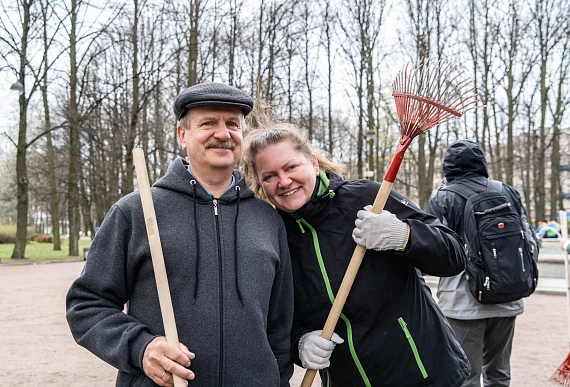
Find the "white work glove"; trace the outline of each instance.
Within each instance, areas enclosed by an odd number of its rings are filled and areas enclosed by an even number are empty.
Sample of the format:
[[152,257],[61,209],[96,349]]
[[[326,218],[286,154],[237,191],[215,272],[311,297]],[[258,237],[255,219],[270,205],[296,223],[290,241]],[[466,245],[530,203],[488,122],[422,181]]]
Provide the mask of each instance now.
[[357,216],[358,217],[355,221],[355,228],[352,235],[355,242],[367,249],[372,249],[384,251],[387,250],[394,250],[401,251],[405,249],[409,236],[409,225],[400,220],[393,214],[385,210],[379,214],[371,212],[372,206],[367,206],[362,210],[358,211]]
[[316,331],[309,332],[300,337],[298,346],[299,350],[299,357],[303,366],[307,369],[319,370],[328,367],[330,364],[330,357],[335,346],[344,342],[345,341],[334,332],[330,340],[321,337],[322,330],[314,330]]

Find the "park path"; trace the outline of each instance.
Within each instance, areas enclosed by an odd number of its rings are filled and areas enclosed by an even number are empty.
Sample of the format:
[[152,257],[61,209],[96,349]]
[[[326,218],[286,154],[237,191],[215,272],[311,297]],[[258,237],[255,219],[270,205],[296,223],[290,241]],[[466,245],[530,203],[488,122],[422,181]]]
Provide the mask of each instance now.
[[[65,295],[71,283],[82,271],[83,261],[74,262],[28,265],[0,265],[0,387],[25,386],[103,387],[114,386],[116,370],[75,343],[69,331],[65,318]],[[517,319],[512,359],[512,387],[532,387],[553,386],[547,380],[568,354],[567,297],[560,295],[534,294],[525,301],[525,313]],[[302,370],[297,368],[290,386],[298,387],[302,378]]]

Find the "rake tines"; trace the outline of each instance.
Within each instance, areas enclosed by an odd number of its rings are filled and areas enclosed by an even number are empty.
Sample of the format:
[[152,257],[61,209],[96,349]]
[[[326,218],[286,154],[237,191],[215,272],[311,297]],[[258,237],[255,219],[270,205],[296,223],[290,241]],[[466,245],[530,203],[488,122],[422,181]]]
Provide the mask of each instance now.
[[562,364],[558,368],[554,374],[549,378],[549,382],[559,385],[559,386],[570,387],[570,353]]
[[459,71],[457,67],[444,60],[426,60],[411,68],[407,65],[398,73],[393,83],[393,95],[395,99],[397,113],[399,117],[402,136],[413,138],[419,134],[453,117],[461,117],[465,111],[476,106],[477,101],[470,77],[466,76],[464,71]]

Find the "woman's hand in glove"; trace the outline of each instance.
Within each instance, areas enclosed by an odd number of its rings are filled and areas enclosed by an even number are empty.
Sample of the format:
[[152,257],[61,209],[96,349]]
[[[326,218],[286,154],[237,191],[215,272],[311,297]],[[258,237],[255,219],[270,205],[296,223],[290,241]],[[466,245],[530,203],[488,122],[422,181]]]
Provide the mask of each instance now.
[[400,251],[404,250],[407,244],[409,236],[409,225],[400,220],[393,214],[385,210],[379,214],[371,212],[372,206],[367,206],[362,210],[358,211],[357,218],[355,222],[356,227],[353,231],[352,235],[355,242],[367,249],[386,250],[395,250]]
[[330,340],[321,337],[322,330],[314,330],[316,331],[309,332],[300,337],[298,348],[299,348],[299,357],[303,366],[307,369],[313,369],[317,370],[325,368],[330,365],[330,357],[336,344],[341,344],[345,341],[334,332]]

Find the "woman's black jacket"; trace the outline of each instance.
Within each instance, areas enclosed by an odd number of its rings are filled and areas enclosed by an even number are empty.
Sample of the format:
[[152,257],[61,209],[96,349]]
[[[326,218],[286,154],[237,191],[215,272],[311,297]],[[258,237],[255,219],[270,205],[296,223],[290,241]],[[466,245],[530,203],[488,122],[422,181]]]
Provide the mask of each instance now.
[[[445,318],[437,306],[419,271],[436,276],[450,276],[460,273],[465,267],[466,259],[460,238],[454,232],[442,225],[437,218],[422,211],[397,192],[392,191],[384,208],[410,225],[410,238],[404,252],[367,250],[335,331],[346,341],[334,349],[329,368],[320,373],[326,385],[342,387],[351,386],[460,386],[470,370],[469,363]],[[373,203],[380,184],[366,180],[346,181],[331,173],[329,184],[324,177],[324,186],[318,178],[313,199],[294,214],[281,213],[286,225],[293,268],[295,296],[295,309],[292,336],[292,349],[295,362],[299,364],[298,341],[303,334],[323,327],[356,245],[351,237],[357,212],[365,206]]]

